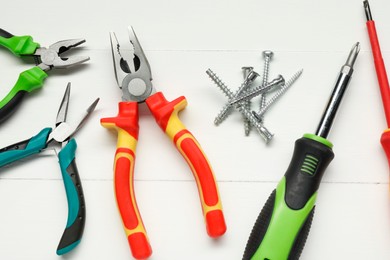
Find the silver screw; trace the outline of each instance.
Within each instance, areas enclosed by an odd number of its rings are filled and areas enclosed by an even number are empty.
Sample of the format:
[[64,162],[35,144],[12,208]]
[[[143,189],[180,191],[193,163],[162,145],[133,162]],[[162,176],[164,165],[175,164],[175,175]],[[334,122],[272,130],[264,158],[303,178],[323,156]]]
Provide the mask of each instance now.
[[244,81],[248,75],[251,71],[253,71],[254,68],[249,66],[246,66],[242,67],[244,77]]
[[258,113],[254,113],[256,118],[258,118],[262,117],[269,108],[273,104],[286,92],[301,75],[303,71],[303,69],[301,69],[292,76],[281,88],[266,104],[263,108],[262,107]]
[[255,128],[259,133],[266,143],[267,144],[272,140],[273,136],[273,135],[263,124],[259,122],[255,116],[251,113],[251,111],[242,106],[238,106],[237,108],[248,120]]
[[260,86],[248,91],[241,96],[239,96],[231,100],[230,103],[232,105],[242,102],[244,100],[250,99],[264,92],[266,92],[271,89],[277,86],[285,84],[285,81],[283,77],[284,76],[278,75],[275,79],[268,83],[264,86]]
[[231,113],[232,109],[232,104],[229,103],[233,100],[233,99],[237,97],[247,89],[259,75],[256,71],[251,71],[247,76],[243,83],[241,85],[239,89],[234,93],[232,98],[230,98],[228,102],[223,108],[217,116],[214,121],[214,125],[219,125],[223,120],[227,118],[227,116]]
[[[268,83],[269,67],[270,62],[273,56],[273,52],[269,50],[265,50],[267,51],[263,51],[264,62],[263,75],[263,80],[262,84],[263,86],[267,84]],[[262,93],[260,99],[260,109],[265,106],[266,102],[266,93]],[[261,118],[261,121],[265,120],[264,119],[263,115]]]
[[[251,129],[251,124],[249,120],[244,116],[243,115],[244,121],[244,127],[245,135],[248,137]],[[254,68],[252,67],[242,67],[244,78],[245,79],[251,71],[253,71]],[[251,110],[251,101],[249,100],[247,100],[243,102],[245,107],[247,110]]]
[[212,80],[217,86],[217,87],[221,89],[224,94],[230,99],[234,96],[234,94],[224,83],[211,69],[208,69],[206,72],[206,73]]
[[[261,136],[265,141],[267,144],[272,139],[273,135],[266,127],[259,122],[257,121],[256,117],[252,114],[250,110],[249,110],[244,107],[238,107],[238,110],[247,118],[260,134]],[[211,69],[207,69],[206,73],[219,88],[223,91],[226,96],[230,99],[234,98],[234,94],[222,81]]]
[[[206,73],[212,80],[223,93],[227,96],[229,100],[234,96],[234,94],[224,83],[211,69],[208,69],[206,72]],[[233,110],[229,110],[227,115],[226,116],[227,118],[228,114]],[[217,126],[217,124],[214,120],[214,124],[216,124]]]

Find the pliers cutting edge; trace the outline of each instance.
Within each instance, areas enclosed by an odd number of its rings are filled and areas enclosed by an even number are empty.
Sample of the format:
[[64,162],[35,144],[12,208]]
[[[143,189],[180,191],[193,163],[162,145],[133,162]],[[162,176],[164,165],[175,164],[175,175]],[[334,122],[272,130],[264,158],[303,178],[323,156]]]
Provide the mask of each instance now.
[[134,175],[135,152],[137,143],[139,130],[138,121],[138,104],[145,101],[157,123],[165,133],[172,141],[189,165],[194,175],[198,188],[208,235],[212,237],[218,237],[224,234],[226,230],[226,226],[222,210],[222,205],[219,196],[216,182],[210,165],[198,142],[182,123],[178,117],[178,112],[185,108],[187,102],[184,95],[170,102],[166,100],[162,93],[155,90],[153,86],[150,66],[132,27],[129,27],[129,36],[133,49],[130,51],[122,50],[114,32],[110,34],[115,71],[117,82],[123,94],[122,98],[124,101],[119,103],[119,114],[115,117],[101,119],[101,123],[104,127],[114,129],[118,132],[118,138],[114,166],[114,179],[115,193],[120,214],[122,218],[123,224],[133,256],[138,259],[144,259],[150,256],[152,251],[136,202],[133,185]]
[[66,226],[57,249],[57,254],[61,255],[66,253],[73,249],[80,241],[83,233],[85,222],[85,202],[79,174],[76,165],[75,158],[75,154],[77,146],[76,141],[72,137],[82,126],[95,108],[99,100],[98,98],[93,102],[75,125],[66,122],[70,93],[70,82],[67,87],[57,115],[55,128],[45,128],[32,138],[13,144],[4,148],[0,149],[0,167],[2,167],[16,161],[41,152],[52,144],[61,144],[62,148],[58,155],[62,175],[65,187],[68,204],[68,217]]
[[15,36],[0,28],[0,44],[10,50],[15,56],[33,56],[36,62],[36,66],[21,73],[15,85],[10,91],[0,102],[0,123],[4,122],[15,110],[19,106],[26,95],[28,93],[42,87],[44,79],[48,76],[46,72],[54,68],[58,68],[62,69],[77,65],[89,60],[89,57],[85,56],[62,58],[60,55],[68,50],[85,42],[85,39],[75,39],[59,41],[51,45],[47,48],[41,47],[38,43],[34,42],[32,36]]

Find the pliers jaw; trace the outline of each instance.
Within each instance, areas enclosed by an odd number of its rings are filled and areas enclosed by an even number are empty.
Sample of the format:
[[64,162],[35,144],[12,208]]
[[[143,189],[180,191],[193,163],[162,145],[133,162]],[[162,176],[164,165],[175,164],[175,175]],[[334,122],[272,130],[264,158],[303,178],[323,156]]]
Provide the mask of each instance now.
[[65,69],[85,62],[91,59],[87,56],[78,56],[66,58],[61,57],[61,54],[69,50],[70,49],[78,46],[85,42],[85,39],[72,39],[68,40],[59,41],[49,46],[49,48],[41,47],[36,50],[34,54],[38,61],[38,65],[42,70],[46,71],[50,70],[54,68]]
[[67,114],[69,105],[71,84],[69,82],[68,84],[62,100],[57,114],[55,127],[48,137],[47,143],[54,141],[63,145],[61,146],[65,146],[75,133],[83,126],[87,119],[95,109],[98,102],[99,102],[99,97],[87,108],[85,112],[81,114],[77,120],[73,121],[76,123],[71,124],[67,122]]
[[122,100],[127,101],[144,102],[149,96],[156,92],[152,84],[151,68],[134,31],[132,27],[128,27],[129,38],[132,48],[130,49],[122,49],[117,38],[115,33],[111,31],[110,36],[115,74],[119,88],[122,89]]

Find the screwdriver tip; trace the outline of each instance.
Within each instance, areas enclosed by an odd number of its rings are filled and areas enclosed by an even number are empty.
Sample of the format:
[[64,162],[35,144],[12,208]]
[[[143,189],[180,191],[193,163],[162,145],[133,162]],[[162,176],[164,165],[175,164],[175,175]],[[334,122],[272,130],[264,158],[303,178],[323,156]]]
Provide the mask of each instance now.
[[360,43],[358,42],[354,44],[351,50],[347,60],[345,64],[347,66],[353,67],[359,53],[360,49]]
[[364,7],[367,20],[367,21],[371,21],[372,20],[372,16],[369,3],[368,0],[364,0],[363,3]]

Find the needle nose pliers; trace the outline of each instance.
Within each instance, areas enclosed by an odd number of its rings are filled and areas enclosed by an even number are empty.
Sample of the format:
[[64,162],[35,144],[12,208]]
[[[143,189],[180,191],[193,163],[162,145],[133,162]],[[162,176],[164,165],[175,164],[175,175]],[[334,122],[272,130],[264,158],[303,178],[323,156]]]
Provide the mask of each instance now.
[[68,68],[72,66],[77,65],[89,60],[89,56],[82,56],[66,58],[62,58],[61,54],[85,42],[85,39],[75,39],[58,41],[47,48],[45,47],[41,47],[38,43],[34,42],[32,36],[15,36],[8,32],[0,28],[0,45],[10,50],[15,56],[33,56],[36,62],[36,66],[20,73],[19,77],[13,88],[10,91],[0,102],[0,123],[4,122],[15,110],[19,106],[26,95],[28,93],[42,87],[44,79],[48,76],[46,72],[54,68]]
[[63,147],[58,155],[62,175],[65,187],[68,204],[68,217],[66,226],[57,249],[57,254],[61,255],[66,253],[73,249],[80,241],[83,233],[85,222],[85,206],[84,197],[79,174],[76,165],[75,158],[75,154],[77,146],[76,141],[72,137],[82,126],[95,108],[99,100],[98,98],[92,103],[76,124],[70,124],[66,122],[70,93],[70,84],[68,84],[58,112],[54,129],[49,127],[42,130],[36,135],[31,138],[11,145],[4,148],[0,149],[0,167],[4,166],[34,154],[40,153],[50,145],[59,144]]
[[129,34],[132,50],[122,49],[114,33],[110,34],[115,73],[118,85],[122,92],[124,101],[119,103],[119,114],[115,117],[101,119],[101,123],[104,127],[114,129],[118,132],[118,139],[114,165],[114,186],[119,211],[122,218],[123,224],[133,256],[138,259],[144,259],[150,256],[152,252],[142,220],[136,203],[133,186],[135,155],[139,129],[138,122],[138,103],[145,102],[159,126],[172,141],[189,165],[194,175],[198,188],[208,235],[215,238],[225,234],[226,226],[222,210],[222,206],[212,169],[205,155],[195,137],[187,130],[178,117],[178,112],[185,108],[187,102],[184,95],[170,102],[166,100],[163,94],[156,91],[152,84],[151,68],[133,29],[129,26]]

